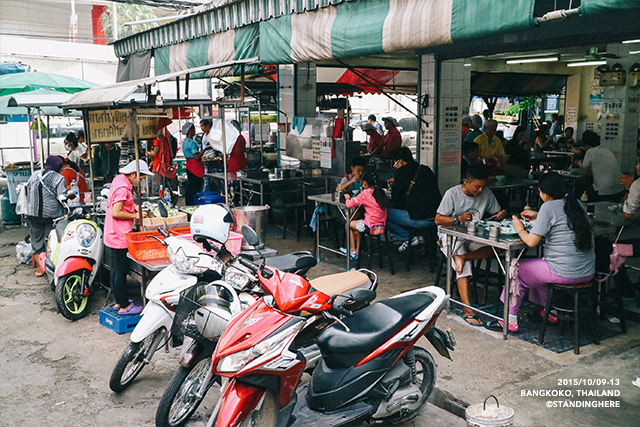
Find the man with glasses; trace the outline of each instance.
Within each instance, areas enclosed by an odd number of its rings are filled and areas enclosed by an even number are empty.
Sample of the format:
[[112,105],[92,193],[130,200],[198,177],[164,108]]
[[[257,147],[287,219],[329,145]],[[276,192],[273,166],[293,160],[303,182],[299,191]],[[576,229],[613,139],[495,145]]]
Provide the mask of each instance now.
[[[472,165],[467,170],[466,176],[462,184],[451,188],[446,191],[438,208],[435,218],[435,224],[439,226],[450,226],[471,221],[489,218],[500,221],[506,217],[506,210],[502,210],[498,202],[492,192],[485,188],[488,177],[487,172],[483,165]],[[480,243],[465,241],[454,242],[452,263],[457,275],[457,283],[461,302],[466,305],[470,305],[468,289],[469,280],[472,274],[472,265],[471,261],[493,257],[493,249],[489,246],[484,246]],[[469,324],[473,326],[479,326],[483,325],[471,308],[464,307],[462,317]],[[439,234],[442,242],[442,251],[446,253],[445,234]]]

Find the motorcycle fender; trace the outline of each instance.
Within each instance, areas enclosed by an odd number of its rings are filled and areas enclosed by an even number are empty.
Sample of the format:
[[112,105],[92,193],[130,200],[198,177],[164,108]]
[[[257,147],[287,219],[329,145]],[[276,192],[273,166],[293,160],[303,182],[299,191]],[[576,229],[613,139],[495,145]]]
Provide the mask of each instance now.
[[56,271],[56,277],[62,277],[72,272],[77,271],[84,269],[92,271],[92,267],[84,258],[72,256],[73,257],[66,258]]
[[265,391],[256,387],[238,382],[232,379],[226,385],[226,387],[221,397],[221,402],[216,421],[216,427],[236,427],[242,423],[258,405]]
[[131,341],[135,343],[140,342],[160,328],[164,327],[166,331],[170,331],[173,318],[167,311],[166,309],[153,302],[149,302],[144,308],[141,319],[132,332],[131,337]]
[[442,356],[452,361],[448,348],[453,349],[445,332],[442,331],[436,328],[430,328],[425,336],[438,352]]
[[[183,350],[181,351],[179,363],[181,367],[189,368],[197,358],[203,349],[201,345],[196,341],[188,337],[185,337],[185,342],[182,344],[187,344],[189,345],[183,345]],[[187,340],[191,340],[190,344]]]

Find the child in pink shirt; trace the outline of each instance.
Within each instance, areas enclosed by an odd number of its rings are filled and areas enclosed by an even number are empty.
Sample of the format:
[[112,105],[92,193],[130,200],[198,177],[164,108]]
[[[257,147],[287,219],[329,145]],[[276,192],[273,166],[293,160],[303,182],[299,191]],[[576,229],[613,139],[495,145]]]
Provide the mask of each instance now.
[[360,249],[360,233],[365,232],[375,236],[379,235],[384,233],[387,213],[388,200],[386,195],[382,189],[377,186],[377,175],[372,172],[367,172],[362,179],[362,191],[355,197],[351,199],[349,195],[345,195],[347,208],[351,209],[359,206],[363,206],[365,210],[364,219],[350,221],[351,237],[351,257],[356,260]]

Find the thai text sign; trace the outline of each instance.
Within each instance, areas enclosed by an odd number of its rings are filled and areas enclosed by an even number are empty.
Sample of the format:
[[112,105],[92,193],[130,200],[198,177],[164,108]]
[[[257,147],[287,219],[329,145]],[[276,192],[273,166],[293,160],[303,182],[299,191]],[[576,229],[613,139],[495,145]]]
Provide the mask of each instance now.
[[[133,141],[133,135],[129,130],[131,126],[130,119],[132,111],[127,109],[112,109],[108,110],[88,111],[89,123],[90,143],[111,142],[118,142],[126,136]],[[139,109],[137,112],[137,130],[139,139],[148,139],[157,137],[158,129],[158,115],[163,115],[164,111],[160,110],[144,109]],[[155,117],[144,117],[146,116],[157,116]]]

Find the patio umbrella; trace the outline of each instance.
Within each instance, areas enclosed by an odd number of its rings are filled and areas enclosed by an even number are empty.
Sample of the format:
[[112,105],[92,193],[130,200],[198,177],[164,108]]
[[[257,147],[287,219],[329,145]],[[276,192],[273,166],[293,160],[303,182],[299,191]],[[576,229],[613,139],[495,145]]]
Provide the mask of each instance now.
[[26,72],[24,73],[19,73],[0,75],[0,96],[23,92],[26,92],[44,88],[52,89],[60,92],[75,93],[98,85],[84,80],[52,73],[34,72]]

